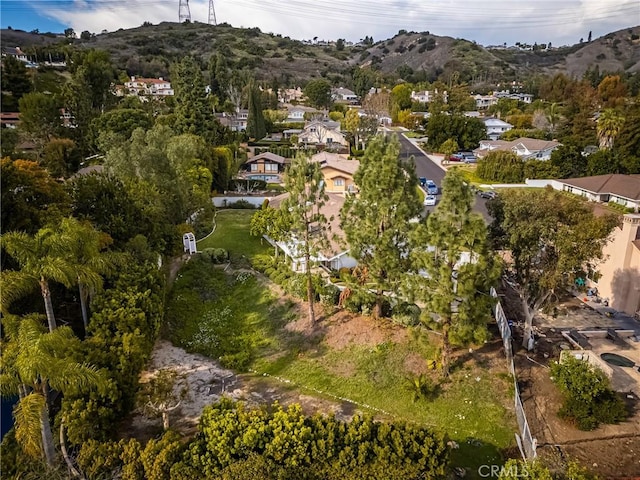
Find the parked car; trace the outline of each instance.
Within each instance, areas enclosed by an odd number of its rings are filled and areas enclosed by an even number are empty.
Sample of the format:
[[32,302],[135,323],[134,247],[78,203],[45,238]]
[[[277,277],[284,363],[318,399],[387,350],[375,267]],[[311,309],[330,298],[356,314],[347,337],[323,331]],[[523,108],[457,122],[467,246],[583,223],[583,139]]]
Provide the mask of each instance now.
[[419,177],[419,182],[421,187],[426,187],[427,180],[426,177]]
[[457,152],[450,155],[448,158],[449,161],[458,162],[459,162],[463,161],[463,156],[461,152]]
[[469,152],[464,154],[463,155],[463,162],[466,163],[475,163],[477,162],[477,158],[473,153]]
[[479,191],[479,194],[481,198],[490,199],[494,199],[497,197],[498,193],[492,190],[487,190],[489,191]]
[[424,200],[424,202],[423,202],[425,206],[435,206],[436,204],[436,196],[434,195],[427,195]]
[[431,180],[426,180],[425,185],[426,190],[429,195],[436,195],[439,193],[439,189],[435,182]]

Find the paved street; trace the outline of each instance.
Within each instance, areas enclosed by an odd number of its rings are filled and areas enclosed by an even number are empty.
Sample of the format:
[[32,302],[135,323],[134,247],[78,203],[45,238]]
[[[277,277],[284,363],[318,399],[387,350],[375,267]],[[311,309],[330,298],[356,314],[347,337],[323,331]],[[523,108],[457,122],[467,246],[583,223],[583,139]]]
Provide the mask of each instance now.
[[[440,166],[438,162],[433,160],[426,155],[408,139],[399,133],[398,135],[402,147],[401,154],[401,158],[405,158],[414,157],[416,168],[416,173],[418,177],[424,177],[432,180],[440,187],[446,171]],[[474,210],[482,214],[488,224],[491,222],[491,218],[486,209],[486,200],[476,196],[476,201]],[[436,207],[425,207],[426,212],[432,210]]]

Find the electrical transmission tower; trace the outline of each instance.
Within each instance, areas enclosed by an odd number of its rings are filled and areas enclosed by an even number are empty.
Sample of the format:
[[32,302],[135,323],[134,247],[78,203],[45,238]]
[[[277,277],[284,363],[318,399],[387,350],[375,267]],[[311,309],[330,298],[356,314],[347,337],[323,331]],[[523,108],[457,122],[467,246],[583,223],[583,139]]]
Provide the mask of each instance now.
[[189,0],[179,0],[179,23],[183,23],[183,22],[187,21],[191,22],[191,17],[189,5]]
[[209,0],[208,24],[213,25],[217,25],[216,15],[215,12],[214,6],[214,2],[213,0]]

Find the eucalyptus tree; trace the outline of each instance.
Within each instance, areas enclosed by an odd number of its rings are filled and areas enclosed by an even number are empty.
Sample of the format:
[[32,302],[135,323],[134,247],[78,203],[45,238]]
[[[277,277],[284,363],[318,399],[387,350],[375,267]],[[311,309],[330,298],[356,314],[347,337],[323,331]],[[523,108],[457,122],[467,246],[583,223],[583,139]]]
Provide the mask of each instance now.
[[10,232],[3,234],[0,238],[1,246],[18,264],[20,270],[3,270],[0,274],[2,285],[0,292],[0,305],[2,313],[7,313],[12,302],[26,295],[39,288],[43,298],[49,329],[52,333],[57,327],[51,294],[50,281],[55,281],[61,283],[69,288],[74,284],[76,277],[72,262],[69,256],[69,246],[57,231],[51,227],[44,227],[33,235],[22,232]]
[[472,211],[475,196],[458,170],[448,170],[442,185],[443,194],[440,202],[426,222],[419,225],[415,233],[412,257],[424,274],[412,276],[413,295],[426,305],[428,311],[438,316],[438,326],[442,334],[441,362],[443,376],[449,375],[452,342],[461,345],[481,342],[487,337],[486,324],[491,317],[491,298],[488,290],[499,277],[500,268],[489,248],[486,225],[482,216]]
[[3,396],[16,395],[20,398],[14,408],[16,439],[26,454],[36,458],[43,457],[50,468],[56,465],[56,455],[51,426],[50,388],[62,393],[82,391],[101,383],[101,376],[95,368],[86,364],[77,363],[73,359],[79,350],[80,341],[69,327],[62,327],[47,333],[37,315],[20,318],[7,314],[2,320],[3,331],[2,352],[0,359],[0,391]]
[[314,306],[315,294],[312,275],[312,265],[314,258],[328,242],[329,219],[323,214],[323,207],[329,196],[325,192],[325,184],[319,162],[312,162],[305,154],[298,154],[288,168],[285,175],[285,188],[288,192],[288,196],[281,206],[281,210],[290,223],[291,234],[295,237],[297,253],[303,258],[307,287],[308,314],[310,323],[315,323],[315,315]]
[[368,274],[363,285],[375,292],[376,302],[373,312],[374,317],[378,318],[382,316],[382,307],[385,293],[398,293],[405,276],[411,269],[409,254],[411,249],[410,236],[414,224],[410,222],[422,212],[422,206],[418,196],[417,183],[413,161],[406,161],[400,158],[400,143],[395,135],[373,137],[360,161],[360,165],[353,178],[360,192],[356,195],[348,195],[341,211],[341,222],[351,254]]

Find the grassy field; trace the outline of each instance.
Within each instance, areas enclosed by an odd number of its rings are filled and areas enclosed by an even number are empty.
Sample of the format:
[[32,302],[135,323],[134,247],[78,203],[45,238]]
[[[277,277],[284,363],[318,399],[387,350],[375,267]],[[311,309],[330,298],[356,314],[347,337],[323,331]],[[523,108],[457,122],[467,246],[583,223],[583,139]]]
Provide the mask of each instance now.
[[[298,320],[299,305],[276,294],[265,281],[245,272],[225,272],[219,267],[194,259],[185,266],[176,280],[167,313],[170,339],[177,345],[219,359],[228,366],[240,370],[249,369],[287,379],[308,396],[313,389],[325,392],[327,398],[342,397],[371,407],[371,413],[385,412],[391,419],[418,423],[444,432],[460,446],[451,452],[453,464],[468,468],[467,478],[474,478],[480,464],[500,462],[502,450],[513,447],[515,423],[511,407],[513,396],[499,348],[487,353],[486,346],[474,353],[474,359],[461,362],[432,398],[414,400],[414,393],[406,384],[420,372],[436,384],[439,380],[438,372],[426,369],[425,359],[436,359],[439,337],[433,334],[384,325],[385,320],[374,322],[364,319],[352,343],[336,346],[328,338],[341,338],[348,333],[339,329],[349,328],[349,318],[335,321],[328,315],[319,330],[312,335],[283,327]],[[229,249],[233,258],[247,259],[268,249],[247,234],[251,210],[226,210],[218,213],[217,228],[213,235],[198,244],[198,248],[217,247]],[[373,343],[359,341],[375,330],[381,340]]]
[[229,252],[234,263],[244,263],[243,258],[250,262],[255,255],[266,253],[271,249],[268,243],[260,239],[249,234],[249,227],[251,219],[256,210],[240,209],[228,209],[218,211],[216,215],[216,229],[211,235],[197,242],[198,251],[207,248],[223,248]]

